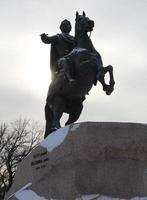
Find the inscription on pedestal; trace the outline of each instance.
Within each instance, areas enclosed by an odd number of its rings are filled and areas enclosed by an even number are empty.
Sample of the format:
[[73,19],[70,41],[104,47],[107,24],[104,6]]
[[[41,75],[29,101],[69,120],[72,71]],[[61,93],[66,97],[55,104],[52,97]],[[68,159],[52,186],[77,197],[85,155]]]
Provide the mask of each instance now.
[[33,155],[33,162],[32,160],[31,165],[33,168],[34,166],[36,170],[38,170],[42,169],[46,167],[46,162],[50,161],[49,160],[49,158],[47,156],[47,151],[45,151],[41,153],[37,153]]

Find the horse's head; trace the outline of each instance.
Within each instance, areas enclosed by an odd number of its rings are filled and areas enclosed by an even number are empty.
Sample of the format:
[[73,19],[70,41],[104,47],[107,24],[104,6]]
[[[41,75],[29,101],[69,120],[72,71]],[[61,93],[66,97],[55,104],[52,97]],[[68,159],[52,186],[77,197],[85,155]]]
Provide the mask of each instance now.
[[88,18],[88,16],[87,18],[85,13],[84,10],[82,15],[78,15],[80,14],[77,12],[76,13],[76,18],[75,29],[76,33],[81,34],[88,33],[86,32],[91,32],[93,29],[94,25],[94,21]]

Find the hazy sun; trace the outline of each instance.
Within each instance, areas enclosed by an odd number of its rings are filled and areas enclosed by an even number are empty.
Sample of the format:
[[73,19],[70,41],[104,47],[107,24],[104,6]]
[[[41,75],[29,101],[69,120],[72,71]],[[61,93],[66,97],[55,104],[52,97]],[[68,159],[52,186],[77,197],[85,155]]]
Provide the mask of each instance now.
[[24,84],[35,92],[41,95],[44,95],[44,92],[46,95],[48,87],[51,80],[50,77],[49,59],[50,53],[50,46],[48,45],[44,45],[39,39],[39,35],[37,39],[36,37],[31,38],[31,44],[29,44],[29,48],[27,52],[27,56],[25,58],[25,62],[23,68],[23,78]]

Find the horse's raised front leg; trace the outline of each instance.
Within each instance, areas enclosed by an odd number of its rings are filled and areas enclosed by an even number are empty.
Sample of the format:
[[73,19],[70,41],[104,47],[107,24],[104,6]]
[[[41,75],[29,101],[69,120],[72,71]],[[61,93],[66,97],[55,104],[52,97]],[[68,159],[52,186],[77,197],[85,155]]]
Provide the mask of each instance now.
[[[103,87],[103,90],[107,93],[105,94],[109,95],[113,92],[114,88],[115,81],[114,80],[113,71],[113,67],[110,65],[109,65],[106,67],[101,68],[100,75],[99,74],[98,79],[101,83]],[[110,78],[109,85],[105,83],[105,75],[108,71],[109,72]]]
[[110,79],[109,83],[111,87],[114,87],[115,83],[113,73],[113,67],[110,65],[106,66],[108,67],[104,67],[104,73],[105,75],[108,71],[109,72],[110,78]]

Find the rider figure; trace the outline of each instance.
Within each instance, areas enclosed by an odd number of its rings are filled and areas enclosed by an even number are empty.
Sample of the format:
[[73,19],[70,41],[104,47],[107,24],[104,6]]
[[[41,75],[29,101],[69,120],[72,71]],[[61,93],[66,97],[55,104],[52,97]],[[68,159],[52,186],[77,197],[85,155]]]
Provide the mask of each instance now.
[[[61,33],[50,37],[46,34],[45,33],[41,34],[41,38],[42,42],[46,43],[47,44],[51,44],[50,62],[50,67],[52,76],[52,80],[54,80],[54,79],[58,73],[61,68],[61,64],[59,70],[58,64],[58,60],[66,55],[73,49],[75,45],[74,41],[74,37],[69,34],[71,30],[71,23],[66,19],[61,22],[60,27]],[[66,71],[68,71],[68,69],[66,70],[65,68],[65,74],[66,76]],[[71,75],[67,72],[69,75],[69,76]],[[67,77],[68,79],[68,74]]]

